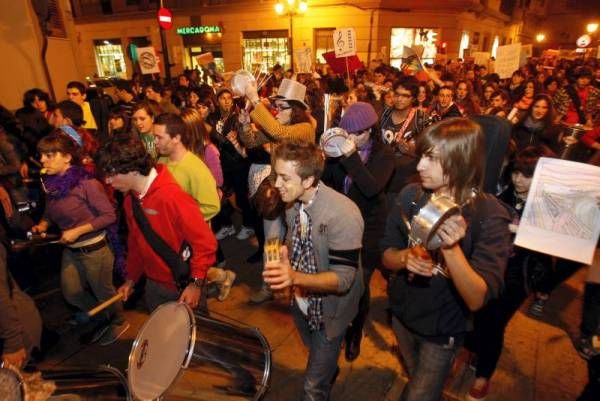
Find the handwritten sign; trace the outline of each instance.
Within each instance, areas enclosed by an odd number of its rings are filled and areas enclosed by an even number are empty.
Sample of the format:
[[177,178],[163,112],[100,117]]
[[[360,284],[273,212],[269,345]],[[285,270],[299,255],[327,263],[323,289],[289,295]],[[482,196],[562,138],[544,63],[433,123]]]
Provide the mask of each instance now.
[[521,44],[519,43],[502,46],[497,47],[496,60],[494,64],[495,71],[501,79],[510,78],[513,72],[519,68],[521,55]]
[[149,74],[160,73],[159,63],[159,59],[156,55],[154,47],[138,47],[137,50],[138,60],[142,74]]
[[295,71],[298,73],[312,73],[312,52],[311,48],[304,47],[294,51],[295,55],[294,61],[296,65]]
[[333,36],[333,40],[335,55],[337,57],[346,57],[356,55],[356,34],[354,28],[342,28],[334,31]]
[[474,63],[477,65],[482,65],[487,67],[488,66],[488,62],[491,56],[490,52],[481,52],[477,51],[479,52],[473,52],[471,56],[474,58]]

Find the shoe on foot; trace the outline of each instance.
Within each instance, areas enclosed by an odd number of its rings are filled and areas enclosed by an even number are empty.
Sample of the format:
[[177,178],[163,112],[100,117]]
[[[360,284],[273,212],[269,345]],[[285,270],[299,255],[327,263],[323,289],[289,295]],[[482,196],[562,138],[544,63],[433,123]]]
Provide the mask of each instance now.
[[100,345],[105,346],[109,345],[115,342],[129,329],[130,325],[128,322],[124,322],[120,324],[114,324],[110,325],[110,328],[100,340]]
[[250,227],[242,226],[240,230],[236,235],[236,239],[241,240],[245,240],[251,237],[255,234],[254,230]]
[[528,314],[536,317],[540,317],[543,316],[544,312],[545,305],[548,299],[549,298],[544,298],[538,297],[536,296],[532,302],[530,304],[528,308]]
[[[489,380],[482,378],[476,378],[471,387],[468,394],[467,393],[466,401],[484,401],[487,396],[489,392]],[[477,379],[482,379],[483,381],[478,382]]]
[[594,336],[588,337],[583,336],[578,339],[574,341],[574,345],[579,355],[585,360],[589,360],[600,354],[600,340],[598,336]]
[[224,226],[215,234],[215,238],[218,240],[222,240],[230,236],[235,234],[235,229],[232,224],[228,226]]
[[222,302],[223,301],[227,298],[229,294],[234,281],[235,281],[236,275],[233,271],[229,270],[226,270],[225,275],[226,273],[226,277],[224,281],[220,284],[219,289],[220,291],[217,299]]
[[261,289],[250,296],[249,303],[252,304],[256,305],[264,303],[264,302],[273,300],[273,295],[271,291],[267,288],[265,287],[261,287]]

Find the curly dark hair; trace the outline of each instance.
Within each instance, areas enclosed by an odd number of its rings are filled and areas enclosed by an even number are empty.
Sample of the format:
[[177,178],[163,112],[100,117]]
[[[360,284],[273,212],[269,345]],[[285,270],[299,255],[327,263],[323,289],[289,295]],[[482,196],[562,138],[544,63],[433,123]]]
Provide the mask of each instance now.
[[98,150],[95,156],[95,160],[97,168],[103,175],[126,174],[130,172],[138,172],[143,175],[147,176],[155,165],[155,161],[147,151],[142,141],[136,137],[119,137],[110,140]]

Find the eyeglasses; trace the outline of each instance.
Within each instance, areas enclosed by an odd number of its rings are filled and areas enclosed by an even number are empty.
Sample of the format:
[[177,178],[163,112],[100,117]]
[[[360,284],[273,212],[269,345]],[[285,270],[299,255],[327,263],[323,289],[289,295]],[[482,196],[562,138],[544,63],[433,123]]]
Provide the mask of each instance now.
[[394,97],[397,98],[399,97],[408,98],[412,97],[412,94],[408,93],[394,93]]

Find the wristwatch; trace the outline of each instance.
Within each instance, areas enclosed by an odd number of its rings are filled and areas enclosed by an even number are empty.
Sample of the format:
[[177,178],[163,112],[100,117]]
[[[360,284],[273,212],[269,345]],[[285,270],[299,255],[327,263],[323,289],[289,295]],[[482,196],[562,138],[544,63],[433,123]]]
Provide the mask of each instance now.
[[192,277],[191,279],[190,277],[190,284],[192,284],[198,288],[201,289],[203,288],[205,280],[204,278],[196,278]]

